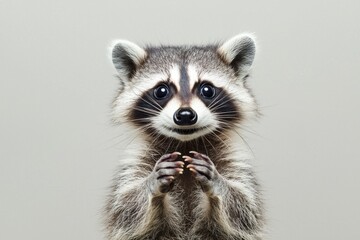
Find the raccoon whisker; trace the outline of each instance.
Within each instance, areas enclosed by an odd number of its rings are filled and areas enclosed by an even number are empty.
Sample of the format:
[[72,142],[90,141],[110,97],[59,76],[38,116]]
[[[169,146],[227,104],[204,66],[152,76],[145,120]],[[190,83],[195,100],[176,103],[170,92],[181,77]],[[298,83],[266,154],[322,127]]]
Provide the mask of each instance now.
[[[211,146],[214,150],[215,152],[216,150],[215,146],[211,143],[211,142],[205,135],[204,138]],[[215,133],[210,129],[208,130],[212,133]]]
[[[142,119],[136,118],[138,119],[129,120],[129,122],[131,122],[135,124],[140,124],[138,123],[145,124],[150,124],[151,119],[149,118],[140,118]],[[142,128],[144,127],[143,125]]]
[[223,95],[224,90],[228,89],[232,80],[233,79],[229,79],[226,84],[225,86],[217,95],[209,105],[209,109],[210,108],[215,104],[215,100],[217,102],[219,101],[217,100],[220,96],[223,97],[225,96],[225,94]]
[[[221,127],[219,128],[224,129],[222,128],[227,129],[232,129],[238,127],[233,123],[231,123],[225,120],[222,120],[221,118],[219,119],[218,120],[219,124]],[[222,132],[221,132],[217,129],[220,134],[224,133]],[[225,117],[224,119],[226,119]]]
[[[161,105],[156,101],[152,98],[150,98],[151,101],[158,106],[158,108],[162,110],[163,109]],[[144,92],[142,91],[136,87],[134,85],[134,89],[135,88],[141,92]]]
[[[220,108],[227,104],[229,102],[235,99],[231,98],[226,99],[228,100],[223,101],[224,98],[225,100],[225,96],[221,97],[223,98],[217,99],[219,100],[215,103],[214,103],[212,107],[210,107],[208,108],[214,111],[215,111]],[[219,103],[220,101],[220,104],[217,105],[217,103]]]
[[178,149],[180,145],[180,141],[179,140],[175,149]]
[[[140,137],[144,135],[146,131],[153,128],[152,124],[151,123],[147,123],[142,126],[135,129],[137,133],[135,137],[131,140],[129,144],[133,142],[135,138]],[[158,139],[156,138],[159,138],[160,134],[150,131],[148,133],[150,137],[154,137],[154,141]],[[150,145],[146,151],[146,153],[150,152],[148,151],[150,147]]]
[[237,117],[234,115],[235,116],[228,115],[230,116],[219,116],[218,119],[219,121],[232,120]]
[[230,114],[235,113],[240,113],[237,111],[225,111],[223,112],[215,112],[214,114],[218,115],[218,116]]
[[[168,145],[168,147],[167,147],[165,152],[167,153],[168,152],[170,148],[172,143],[173,143],[174,139],[172,137]],[[177,149],[177,148],[176,147],[176,149]]]
[[[150,102],[143,97],[141,96],[139,96],[140,98],[141,99],[147,103],[151,106],[155,108],[156,110],[161,111],[163,108],[154,100],[150,98],[151,102]],[[155,103],[157,105],[155,105],[151,103]]]
[[265,109],[275,107],[279,105],[277,104],[274,104],[270,105],[262,105],[256,106],[260,109]]
[[[221,108],[227,103],[225,101],[224,104],[218,105],[214,107],[211,109],[209,110],[216,111]],[[235,113],[239,113],[239,111],[224,111],[222,112],[213,112],[216,114],[220,114]],[[243,113],[253,113],[257,111],[256,109],[252,110],[242,110],[241,109],[240,114]]]
[[133,137],[130,141],[127,146],[128,146],[133,143],[134,140],[141,135],[140,131],[138,134]]
[[220,91],[220,92],[210,103],[208,107],[210,109],[217,103],[222,100],[218,100],[221,95],[221,93],[224,91]]
[[[160,132],[150,124],[147,128],[148,129],[152,128],[150,129],[153,130],[149,133],[151,134],[149,134],[153,141],[154,142],[158,142],[158,140],[161,136],[162,136]],[[163,144],[161,143],[164,142],[164,140],[160,140],[162,141],[159,141],[159,144]]]
[[215,136],[221,141],[219,142],[222,142],[224,146],[228,149],[230,148],[226,142],[220,137],[219,137],[217,133],[219,133],[225,135],[228,139],[229,137],[219,130],[215,129],[216,130],[211,130],[211,129],[207,127],[208,130]]
[[[143,127],[138,127],[136,128],[130,128],[132,129],[127,128],[126,132],[130,134],[128,135],[133,135],[134,133],[136,134],[135,137],[139,136],[141,134],[142,130]],[[128,139],[121,139],[122,137],[120,134],[119,136],[115,136],[111,139],[108,141],[115,141],[115,143],[110,147],[112,147],[119,144],[120,143],[125,141]],[[122,124],[117,124],[120,126],[126,124],[124,123]],[[120,141],[117,141],[118,140]]]
[[150,111],[156,113],[157,113],[159,112],[153,109],[150,109],[145,107],[141,107],[137,106],[137,107],[134,108],[136,109]]
[[248,127],[241,125],[235,127],[241,128],[240,129],[252,134],[259,137],[263,138],[263,136],[262,136],[258,133],[252,130],[253,129],[248,129]]
[[[222,108],[224,106],[229,102],[233,100],[234,99],[230,99],[224,100],[225,97],[224,97],[220,99],[219,99],[218,103],[214,104],[210,110],[214,111],[218,111],[217,110]],[[218,104],[219,103],[221,104]]]
[[[145,155],[149,155],[154,156],[153,159],[155,162],[156,160],[156,154],[160,155],[162,154],[158,151],[160,150],[153,149],[151,144],[149,144],[145,150]],[[158,137],[154,137],[157,139],[158,139]]]
[[[156,142],[158,141],[158,140],[161,136],[161,134],[157,131],[154,132],[150,135],[153,136],[154,136],[154,140],[152,141]],[[151,152],[149,151],[154,151],[153,147],[150,145],[147,147],[146,153]],[[157,150],[157,154],[161,155],[162,154],[158,151]],[[156,161],[156,158],[154,158],[154,161]]]
[[194,151],[198,151],[199,147],[198,143],[199,145],[198,140],[198,138],[195,139],[196,150]]
[[209,155],[209,153],[204,140],[205,136],[202,136],[200,137],[206,152],[206,155]]
[[[139,98],[153,107],[159,111],[161,111],[163,109],[159,103],[157,103],[154,99],[150,98],[148,98],[152,101],[150,102],[142,96],[134,91],[134,90],[133,88],[133,93],[139,97]],[[141,91],[141,90],[137,88],[134,85],[134,89],[135,88],[140,91]],[[153,103],[155,104],[152,104]]]
[[223,94],[224,90],[221,90],[219,93],[212,101],[209,105],[208,107],[211,109],[211,108],[223,99],[225,98],[225,94]]
[[229,87],[232,80],[230,79],[229,79],[226,84],[224,88],[223,86],[223,88],[217,95],[209,105],[209,109],[210,108],[215,104],[220,101],[222,100],[219,100],[219,97],[223,97],[220,99],[223,99],[224,98],[226,94],[223,94],[225,90],[227,90]]
[[[205,135],[204,138],[204,139],[207,141],[216,153],[217,149]],[[206,148],[206,147],[205,146],[205,148]]]
[[242,140],[250,151],[251,151],[252,155],[254,155],[254,153],[252,149],[248,143],[242,135],[241,137],[241,135],[235,128],[233,129],[232,129]]
[[[158,142],[158,140],[161,136],[162,136],[158,130],[155,130],[155,132],[153,126],[150,126],[146,129],[150,129],[150,127],[152,131],[151,131],[150,135],[154,142]],[[164,140],[160,140],[162,141],[159,141],[159,144],[163,144],[161,143],[164,142]]]
[[228,121],[223,121],[219,120],[219,121],[223,128],[232,129],[237,128],[237,126],[235,124],[227,122]]
[[147,113],[153,116],[156,116],[158,113],[158,111],[155,111],[155,110],[142,107],[135,107],[134,110],[137,110],[142,112]]
[[238,112],[226,112],[219,114],[215,113],[213,114],[219,117],[220,118],[232,117],[236,117],[237,115],[236,113]]
[[[172,138],[170,138],[170,141],[166,141],[164,138],[163,143],[163,145],[166,145],[167,143],[167,147],[165,153],[168,153],[169,149],[171,148],[174,141],[174,139]],[[177,149],[176,147],[175,149]]]

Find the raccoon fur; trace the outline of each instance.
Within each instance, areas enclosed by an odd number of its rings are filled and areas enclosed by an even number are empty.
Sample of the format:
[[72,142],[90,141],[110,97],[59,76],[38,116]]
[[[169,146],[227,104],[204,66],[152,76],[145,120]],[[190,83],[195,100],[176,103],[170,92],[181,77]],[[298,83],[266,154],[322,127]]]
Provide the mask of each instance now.
[[250,163],[251,153],[241,139],[242,126],[245,122],[258,114],[257,104],[246,83],[254,59],[256,46],[252,34],[240,34],[220,44],[200,46],[176,46],[142,47],[125,40],[116,41],[111,48],[112,61],[117,71],[121,84],[119,92],[113,103],[113,122],[121,126],[130,142],[119,164],[105,210],[105,221],[108,240],[262,240],[264,221],[262,204],[259,187]]

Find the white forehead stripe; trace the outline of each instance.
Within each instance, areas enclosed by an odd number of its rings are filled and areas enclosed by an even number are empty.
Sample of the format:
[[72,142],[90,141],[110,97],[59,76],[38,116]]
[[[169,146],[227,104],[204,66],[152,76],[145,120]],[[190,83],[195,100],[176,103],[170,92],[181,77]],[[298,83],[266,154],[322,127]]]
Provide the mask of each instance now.
[[[180,81],[181,75],[180,66],[176,65],[174,65],[169,69],[170,77],[170,81],[175,85],[179,92],[180,90],[181,92],[181,88]],[[186,66],[186,72],[188,76],[189,84],[187,85],[187,84],[185,85],[191,87],[190,88],[189,90],[191,90],[196,82],[197,82],[199,77],[198,74],[196,67],[193,65],[190,65]]]
[[170,81],[175,85],[178,90],[180,90],[180,84],[179,86],[180,76],[180,69],[178,65],[174,65],[169,69],[170,77]]

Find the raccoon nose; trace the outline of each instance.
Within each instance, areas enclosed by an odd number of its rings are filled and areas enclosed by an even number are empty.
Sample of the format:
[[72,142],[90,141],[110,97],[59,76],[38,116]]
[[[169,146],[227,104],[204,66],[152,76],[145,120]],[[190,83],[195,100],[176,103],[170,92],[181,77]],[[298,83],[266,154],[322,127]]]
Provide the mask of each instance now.
[[179,108],[175,113],[173,118],[175,123],[178,125],[192,125],[196,123],[197,119],[197,115],[195,111],[193,109],[189,108]]

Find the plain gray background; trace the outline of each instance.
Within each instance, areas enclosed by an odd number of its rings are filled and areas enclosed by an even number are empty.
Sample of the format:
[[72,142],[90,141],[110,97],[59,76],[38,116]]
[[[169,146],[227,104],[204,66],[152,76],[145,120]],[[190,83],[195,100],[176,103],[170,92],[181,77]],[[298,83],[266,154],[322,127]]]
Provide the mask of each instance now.
[[149,43],[206,43],[226,39],[246,30],[257,35],[259,49],[251,84],[265,115],[250,127],[254,134],[247,134],[246,138],[255,153],[254,165],[263,186],[268,218],[268,240],[334,239],[360,239],[360,196],[359,191],[360,149],[359,145],[360,99],[360,4],[359,0],[347,1],[207,1],[173,0],[151,1],[39,1],[8,1],[0,0],[0,222],[0,239],[72,240],[79,239],[95,240],[102,239],[101,210],[114,169],[122,152],[121,130],[110,125],[110,104],[115,94],[118,83],[108,57],[107,48],[112,39],[123,38],[142,44]]

